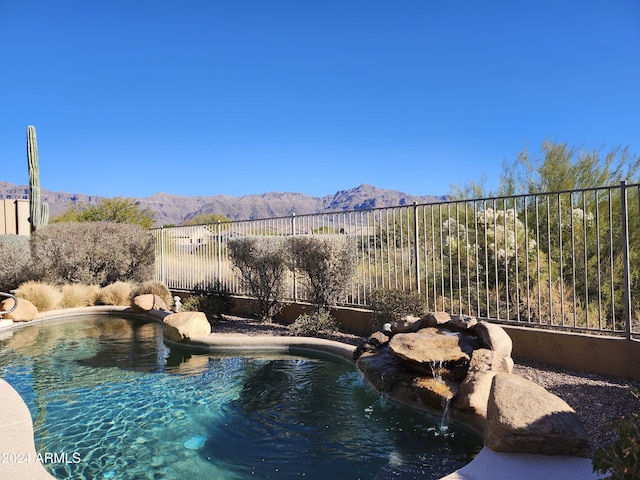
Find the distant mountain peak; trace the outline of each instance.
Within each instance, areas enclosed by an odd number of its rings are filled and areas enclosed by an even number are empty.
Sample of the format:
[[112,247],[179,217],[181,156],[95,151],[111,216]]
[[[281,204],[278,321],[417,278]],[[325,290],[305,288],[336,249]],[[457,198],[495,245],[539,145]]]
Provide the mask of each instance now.
[[[362,184],[357,187],[339,191],[334,194],[320,198],[297,192],[272,192],[246,195],[239,197],[221,194],[208,196],[184,196],[163,192],[159,192],[144,198],[131,198],[153,212],[157,225],[180,224],[200,214],[215,214],[224,215],[234,220],[241,220],[287,216],[294,212],[298,215],[342,211],[361,210],[370,208],[400,206],[414,202],[429,203],[442,200],[447,197],[429,196],[415,196],[394,190],[387,190],[368,184]],[[51,216],[62,214],[72,203],[98,204],[104,197],[82,194],[50,191],[43,188],[41,192],[41,199],[49,204]],[[0,198],[26,198],[28,187],[23,185],[19,186],[0,180]]]

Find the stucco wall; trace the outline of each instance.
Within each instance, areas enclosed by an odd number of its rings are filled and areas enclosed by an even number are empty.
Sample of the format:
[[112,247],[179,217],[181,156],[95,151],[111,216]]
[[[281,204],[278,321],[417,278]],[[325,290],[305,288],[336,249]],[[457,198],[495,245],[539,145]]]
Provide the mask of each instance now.
[[502,325],[513,341],[513,355],[545,362],[564,367],[584,371],[588,371],[608,375],[640,380],[640,342],[618,338],[551,331],[512,326]]

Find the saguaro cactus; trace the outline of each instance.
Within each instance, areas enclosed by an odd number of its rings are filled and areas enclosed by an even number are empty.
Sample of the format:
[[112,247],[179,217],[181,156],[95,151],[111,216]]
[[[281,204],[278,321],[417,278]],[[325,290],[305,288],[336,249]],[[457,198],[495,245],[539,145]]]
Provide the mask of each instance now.
[[40,186],[37,143],[35,127],[30,125],[27,129],[27,149],[29,180],[30,206],[30,216],[29,221],[31,225],[31,231],[32,233],[48,224],[49,216],[49,207],[46,202],[41,204],[40,197]]

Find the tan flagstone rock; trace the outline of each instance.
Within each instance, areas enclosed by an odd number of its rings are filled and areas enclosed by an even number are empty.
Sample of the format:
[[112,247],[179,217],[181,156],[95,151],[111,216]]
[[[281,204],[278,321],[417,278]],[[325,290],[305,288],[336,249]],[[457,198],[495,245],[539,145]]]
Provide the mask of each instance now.
[[511,373],[513,368],[513,360],[509,357],[504,357],[494,351],[486,349],[478,349],[473,352],[467,374],[460,386],[455,402],[455,408],[462,410],[468,410],[480,416],[483,420],[486,419],[487,406],[492,384],[493,378],[497,373]]
[[191,339],[195,337],[207,335],[211,333],[211,327],[204,313],[200,312],[191,312],[187,311],[170,314],[163,319],[166,335],[172,341],[180,342]]
[[131,306],[136,311],[141,313],[146,312],[153,310],[161,310],[165,311],[168,310],[166,304],[162,298],[157,295],[153,294],[142,294],[144,295],[139,295],[133,298]]
[[506,358],[511,356],[513,344],[511,339],[504,329],[501,326],[484,321],[480,321],[472,329],[480,339],[485,348],[495,351]]
[[[3,318],[12,320],[16,322],[32,321],[38,313],[38,310],[33,303],[25,299],[17,298],[17,307],[10,313],[3,314]],[[14,305],[14,300],[11,298],[5,298],[0,304],[0,311],[10,310]]]
[[576,412],[563,400],[535,383],[514,374],[500,373],[494,376],[487,407],[487,414],[484,433],[484,445],[493,451],[508,453],[526,453],[544,455],[589,456],[589,446],[584,428]]

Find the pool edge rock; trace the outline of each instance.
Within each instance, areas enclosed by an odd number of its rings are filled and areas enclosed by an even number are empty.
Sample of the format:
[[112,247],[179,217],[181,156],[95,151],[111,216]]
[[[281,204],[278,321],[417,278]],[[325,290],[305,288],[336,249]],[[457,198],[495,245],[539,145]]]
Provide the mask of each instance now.
[[[487,448],[504,453],[528,453],[544,455],[570,455],[584,457],[590,455],[584,428],[576,412],[560,398],[538,385],[512,374],[511,339],[504,329],[498,325],[468,317],[461,319],[442,312],[435,312],[418,319],[400,319],[397,323],[386,325],[383,332],[376,332],[357,347],[354,353],[354,360],[367,381],[381,393],[401,403],[443,414],[448,410],[451,419],[464,423],[483,434]],[[395,335],[401,335],[405,348],[428,352],[432,347],[427,343],[430,336],[423,333],[426,328],[439,330],[441,334],[460,337],[460,347],[470,340],[475,346],[464,366],[458,361],[455,367],[466,369],[465,375],[457,382],[445,374],[449,365],[445,356],[438,362],[432,362],[432,369],[424,368],[417,370],[413,358],[408,363],[405,355],[396,355],[392,346]],[[411,336],[417,344],[411,347]],[[522,437],[531,440],[523,443]],[[460,350],[454,343],[454,350]]]

